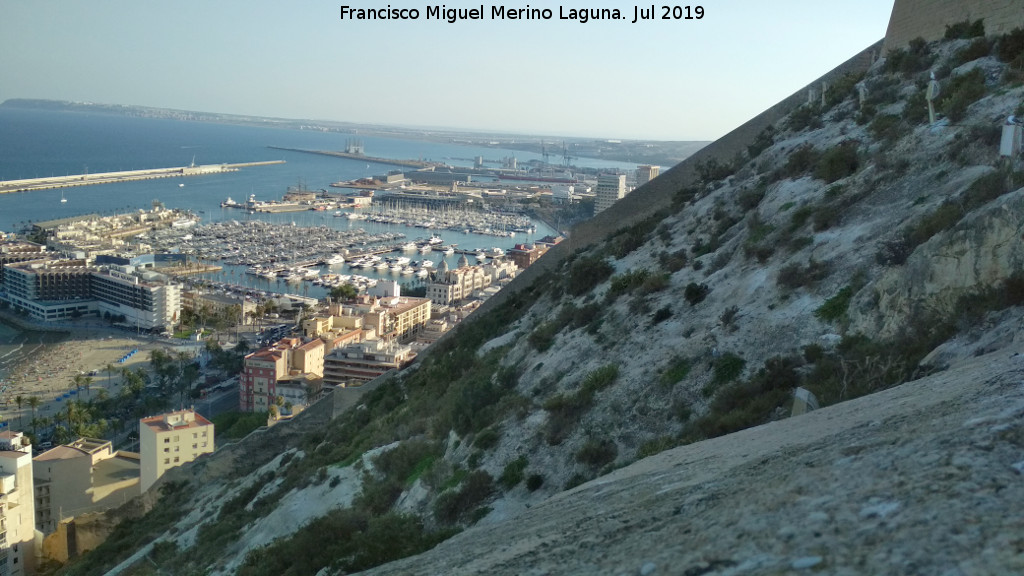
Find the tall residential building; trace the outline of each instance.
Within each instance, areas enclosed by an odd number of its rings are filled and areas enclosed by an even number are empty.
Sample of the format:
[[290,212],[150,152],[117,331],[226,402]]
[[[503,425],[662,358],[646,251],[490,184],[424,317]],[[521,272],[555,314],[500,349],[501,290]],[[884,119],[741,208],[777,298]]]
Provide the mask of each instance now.
[[309,374],[319,377],[323,377],[325,345],[323,340],[316,339],[304,344],[298,338],[286,338],[270,346],[263,348],[246,356],[239,386],[240,404],[240,411],[259,412],[267,412],[280,394],[277,388],[279,382],[291,376],[302,374]]
[[34,497],[31,446],[24,443],[20,432],[0,432],[0,576],[20,576],[34,573],[35,501]]
[[648,165],[639,165],[636,170],[636,185],[639,187],[649,182],[660,175],[660,166]]
[[140,437],[141,477],[140,489],[144,493],[169,469],[191,462],[201,455],[214,452],[214,425],[191,408],[142,419],[140,419]]
[[623,174],[601,174],[598,178],[598,183],[596,189],[596,196],[594,208],[594,215],[598,214],[611,206],[626,195],[626,176]]

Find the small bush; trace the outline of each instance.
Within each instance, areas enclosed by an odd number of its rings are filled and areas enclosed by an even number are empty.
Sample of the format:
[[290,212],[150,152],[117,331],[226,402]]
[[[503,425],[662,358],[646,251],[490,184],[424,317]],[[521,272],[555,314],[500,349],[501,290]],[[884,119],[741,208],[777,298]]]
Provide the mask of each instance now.
[[944,37],[946,40],[959,39],[967,39],[985,36],[985,29],[983,20],[979,19],[972,22],[968,20],[961,21],[950,25],[946,25]]
[[900,138],[903,134],[903,128],[900,121],[900,117],[888,114],[880,114],[875,117],[868,128],[869,132],[878,140],[890,143],[894,142]]
[[696,167],[700,178],[702,182],[707,183],[722,180],[732,175],[735,171],[735,166],[727,162],[720,162],[714,158],[709,158],[706,162],[698,162]]
[[828,184],[856,173],[860,164],[858,153],[858,143],[854,141],[845,141],[823,153],[815,166],[814,174],[816,178],[823,180]]
[[732,381],[739,377],[745,366],[745,360],[731,352],[727,352],[714,360],[713,365],[713,383],[720,385]]
[[450,525],[464,518],[494,492],[493,480],[490,475],[480,469],[468,474],[462,484],[460,489],[456,491],[449,491],[442,493],[435,502],[434,510],[435,516],[439,522]]
[[576,260],[570,267],[568,278],[568,292],[574,296],[578,296],[590,291],[593,287],[607,279],[614,271],[613,266],[601,257],[587,257]]
[[952,122],[959,122],[966,117],[968,107],[985,95],[986,91],[984,73],[977,68],[967,73],[952,78],[946,91],[947,95],[940,103],[940,108]]
[[731,332],[736,330],[736,321],[739,311],[738,306],[734,305],[725,309],[720,316],[720,320],[723,326]]
[[500,439],[500,432],[493,426],[485,429],[478,433],[475,438],[473,443],[473,447],[485,451],[490,449],[496,446]]
[[693,306],[703,301],[710,291],[709,287],[705,284],[698,284],[691,282],[684,288],[684,298]]
[[950,67],[955,68],[972,61],[982,58],[987,57],[991,51],[992,45],[984,38],[978,38],[966,47],[958,51],[951,59],[949,63]]
[[928,106],[924,90],[916,90],[907,100],[901,114],[902,119],[912,125],[919,125],[928,122],[929,118]]
[[663,386],[670,387],[683,380],[688,374],[691,368],[691,360],[681,357],[676,357],[669,366],[665,369],[660,378],[660,382]]
[[889,72],[897,72],[909,77],[929,69],[934,61],[934,56],[930,53],[927,42],[922,38],[918,37],[910,41],[908,47],[890,50],[886,55],[885,70]]
[[524,479],[524,475],[528,462],[526,456],[522,456],[510,462],[505,466],[501,475],[499,478],[499,482],[506,490],[510,490],[519,484]]
[[774,142],[775,131],[773,126],[769,125],[759,133],[753,142],[747,148],[748,154],[751,159],[753,159],[760,155],[763,151],[769,148]]
[[785,125],[785,129],[795,132],[800,132],[807,129],[817,129],[822,127],[821,112],[819,105],[815,104],[805,104],[790,113]]
[[847,286],[842,289],[834,296],[826,300],[825,303],[814,312],[815,316],[827,322],[833,322],[845,318],[850,301],[853,295],[853,287]]
[[784,266],[780,269],[777,280],[777,284],[788,289],[793,289],[814,284],[827,277],[829,273],[829,268],[826,262],[811,260],[804,266],[795,263]]
[[656,325],[672,317],[673,314],[670,306],[666,305],[666,306],[659,309],[652,315],[652,324]]
[[532,331],[526,340],[539,352],[547,351],[553,344],[556,336],[561,327],[555,322],[545,322]]
[[811,144],[806,144],[799,147],[788,155],[786,164],[782,169],[782,176],[791,179],[799,178],[811,172],[815,167],[820,159],[821,155]]
[[1005,63],[1016,63],[1024,54],[1024,29],[1020,28],[1016,28],[998,38],[997,56],[999,60]]
[[687,257],[685,249],[670,253],[662,251],[659,255],[659,262],[663,268],[667,270],[669,273],[673,273],[685,267],[687,263]]
[[544,477],[539,474],[530,474],[526,479],[526,487],[528,491],[533,492],[537,490],[543,486],[544,481]]
[[618,449],[616,444],[612,441],[608,439],[589,439],[577,452],[575,456],[576,461],[592,468],[599,468],[613,462],[618,454]]

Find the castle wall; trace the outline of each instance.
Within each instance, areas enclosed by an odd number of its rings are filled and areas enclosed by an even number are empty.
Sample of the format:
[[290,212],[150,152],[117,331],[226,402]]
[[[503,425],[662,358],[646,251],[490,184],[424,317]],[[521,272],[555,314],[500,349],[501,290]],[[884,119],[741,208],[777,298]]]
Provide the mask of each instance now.
[[987,35],[998,35],[1007,33],[1016,27],[1024,27],[1024,7],[1020,0],[896,0],[886,35],[884,51],[905,46],[912,38],[921,37],[928,41],[937,40],[943,38],[946,26],[953,23],[983,19]]

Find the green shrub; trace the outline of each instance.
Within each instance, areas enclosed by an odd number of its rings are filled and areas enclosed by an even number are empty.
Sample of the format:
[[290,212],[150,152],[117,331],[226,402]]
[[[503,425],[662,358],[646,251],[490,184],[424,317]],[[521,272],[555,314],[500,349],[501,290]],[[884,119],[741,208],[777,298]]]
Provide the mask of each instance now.
[[765,150],[769,148],[774,142],[775,131],[773,126],[769,125],[762,130],[750,145],[747,146],[748,155],[752,160],[758,156]]
[[718,385],[726,383],[739,377],[743,370],[745,363],[744,359],[730,352],[726,352],[714,360],[713,365],[713,383]]
[[929,121],[929,110],[924,90],[916,90],[912,95],[908,97],[901,114],[903,120],[912,125],[920,125]]
[[540,474],[530,474],[526,479],[526,487],[528,491],[533,492],[537,490],[543,486],[544,481],[544,477]]
[[602,258],[594,256],[579,259],[572,263],[569,270],[567,291],[572,295],[578,296],[590,291],[595,286],[607,279],[614,271],[613,266]]
[[782,177],[794,179],[807,175],[814,169],[822,155],[811,144],[804,144],[789,154],[786,164],[782,169]]
[[908,47],[890,50],[886,55],[885,70],[889,72],[897,72],[909,76],[928,70],[934,62],[934,56],[930,53],[927,42],[922,38],[918,37],[910,41]]
[[946,25],[945,30],[944,38],[948,40],[955,39],[966,39],[985,36],[985,29],[983,20],[979,19],[972,22],[968,20],[961,21],[950,25]]
[[986,57],[990,54],[992,46],[985,38],[978,38],[966,47],[954,54],[949,63],[950,67],[955,68],[978,59]]
[[534,330],[530,334],[527,339],[530,344],[539,352],[544,352],[551,348],[558,333],[562,326],[555,322],[545,322],[540,325]]
[[616,275],[611,277],[608,293],[609,297],[616,297],[619,295],[631,292],[643,284],[652,275],[646,268],[634,271],[632,270],[622,274]]
[[829,267],[827,263],[813,260],[811,260],[805,265],[801,265],[797,263],[789,264],[779,269],[777,280],[777,284],[788,289],[794,289],[805,286],[812,285],[827,277],[829,273]]
[[821,112],[819,105],[815,104],[805,104],[800,106],[791,113],[787,119],[785,125],[785,129],[795,132],[800,132],[807,129],[817,129],[822,127]]
[[407,485],[412,483],[441,453],[441,447],[438,443],[421,440],[407,440],[390,450],[381,453],[373,459],[375,469],[390,480]]
[[854,174],[858,170],[860,163],[858,153],[858,143],[854,141],[845,141],[824,152],[816,164],[814,174],[816,178],[823,180],[827,183],[831,183]]
[[590,408],[597,392],[611,385],[617,379],[619,370],[615,364],[609,364],[590,372],[583,380],[580,387],[575,393],[561,394],[554,395],[545,402],[543,407],[548,413],[548,421],[546,427],[546,437],[549,444],[554,445],[559,445],[574,428],[578,421]]
[[1010,32],[999,37],[997,43],[997,55],[1000,61],[1007,63],[1016,63],[1024,54],[1024,28],[1017,27]]
[[948,88],[944,92],[948,95],[940,101],[940,107],[951,122],[959,122],[965,118],[969,106],[984,96],[986,92],[984,73],[980,69],[976,68],[968,72],[950,79]]
[[867,129],[876,139],[890,143],[894,142],[900,138],[903,134],[903,127],[898,116],[889,114],[881,114],[876,116]]
[[684,288],[684,298],[693,306],[703,301],[710,291],[709,287],[705,284],[699,284],[692,282]]
[[731,163],[725,162],[721,162],[714,158],[710,158],[703,162],[698,162],[696,167],[699,177],[702,182],[707,183],[722,180],[730,176],[734,173],[736,168]]
[[435,517],[440,523],[450,525],[463,519],[494,492],[493,480],[490,475],[481,470],[475,470],[467,475],[459,490],[450,490],[441,494],[435,502],[434,511]]
[[496,446],[500,439],[500,432],[495,426],[491,426],[478,433],[474,439],[473,446],[475,448],[486,451]]
[[684,249],[672,253],[662,252],[659,255],[659,262],[663,268],[667,270],[669,273],[673,273],[685,267],[687,263],[687,259],[686,250]]
[[689,359],[681,357],[676,357],[660,376],[660,383],[667,388],[673,386],[684,379],[688,374],[692,366]]
[[499,484],[507,490],[510,490],[523,481],[526,468],[528,464],[528,460],[526,456],[522,456],[510,462],[504,467],[503,471],[498,480]]
[[673,313],[670,306],[666,305],[655,312],[652,316],[652,324],[655,325],[660,323],[672,317]]
[[815,310],[815,316],[827,322],[833,322],[845,318],[850,301],[853,295],[853,290],[852,286],[846,286],[839,291],[836,295],[826,300],[822,306]]
[[609,439],[588,439],[580,449],[576,452],[575,457],[576,461],[592,468],[599,468],[613,462],[618,454],[617,444]]

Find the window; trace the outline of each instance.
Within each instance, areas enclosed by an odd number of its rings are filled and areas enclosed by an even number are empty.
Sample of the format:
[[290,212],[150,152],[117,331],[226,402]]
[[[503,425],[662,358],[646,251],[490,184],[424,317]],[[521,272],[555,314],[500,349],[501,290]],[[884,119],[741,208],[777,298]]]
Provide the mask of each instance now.
[[193,450],[197,449],[197,443],[193,443],[192,446]]
[[169,448],[164,448],[164,452],[166,453],[170,452],[170,448],[168,447]]
[[165,437],[164,439],[164,443],[168,443],[170,442],[170,438],[169,437]]
[[179,462],[179,457],[175,456],[177,457],[174,457],[174,462],[177,463]]
[[193,433],[193,437],[194,439],[198,437],[198,433],[194,432]]
[[169,458],[165,458],[164,460],[164,464],[168,464],[170,463],[170,459]]

